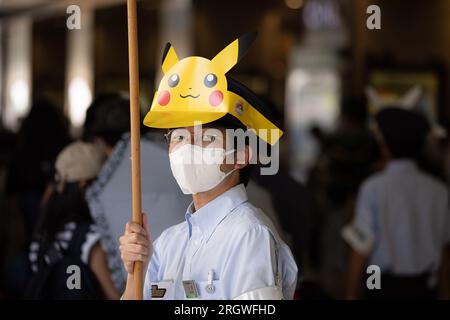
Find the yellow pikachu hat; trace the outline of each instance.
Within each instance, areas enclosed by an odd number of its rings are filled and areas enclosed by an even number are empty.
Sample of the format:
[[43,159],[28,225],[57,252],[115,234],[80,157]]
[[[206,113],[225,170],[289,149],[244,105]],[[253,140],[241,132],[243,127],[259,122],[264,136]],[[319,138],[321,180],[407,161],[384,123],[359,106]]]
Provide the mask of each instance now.
[[244,55],[256,37],[256,32],[242,36],[231,43],[211,60],[202,57],[192,56],[179,60],[173,47],[168,43],[164,52],[162,62],[162,69],[164,74],[153,100],[151,108],[144,119],[144,125],[155,128],[176,128],[211,123],[229,114],[235,117],[246,127],[253,130],[257,136],[269,144],[274,145],[284,133],[263,115],[248,101],[236,93],[228,90],[228,85],[226,74]]

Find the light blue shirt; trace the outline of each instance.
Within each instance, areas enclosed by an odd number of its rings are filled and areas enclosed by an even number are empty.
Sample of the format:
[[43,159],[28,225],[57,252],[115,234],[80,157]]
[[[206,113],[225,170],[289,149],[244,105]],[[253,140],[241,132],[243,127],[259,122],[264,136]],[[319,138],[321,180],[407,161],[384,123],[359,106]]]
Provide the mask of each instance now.
[[[185,222],[169,228],[153,243],[154,251],[146,274],[144,288],[144,299],[151,299],[151,286],[157,284],[159,289],[169,283],[173,284],[169,297],[175,299],[185,299],[185,292],[182,284],[182,280],[195,280],[200,299],[231,299],[253,290],[275,285],[279,285],[285,299],[293,299],[297,278],[297,267],[290,250],[274,230],[270,221],[263,213],[248,202],[244,185],[240,184],[230,189],[193,213],[193,203],[188,208]],[[209,283],[208,275],[212,270],[214,292],[207,292],[206,287]]]
[[[359,193],[356,206],[356,215],[352,224],[358,231],[359,237],[374,239],[369,254],[369,264],[374,264],[379,266],[382,272],[388,272],[401,275],[413,275],[429,271],[435,271],[439,267],[442,250],[450,241],[450,219],[448,191],[444,184],[420,170],[413,161],[406,160],[396,160],[390,162],[385,170],[369,178],[362,186]],[[357,242],[353,247],[357,247]]]

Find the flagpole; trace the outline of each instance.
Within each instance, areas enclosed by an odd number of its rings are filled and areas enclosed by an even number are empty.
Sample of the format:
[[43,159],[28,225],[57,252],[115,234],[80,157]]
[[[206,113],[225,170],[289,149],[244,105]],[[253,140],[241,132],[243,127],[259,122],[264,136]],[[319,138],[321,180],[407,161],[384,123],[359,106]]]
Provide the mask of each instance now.
[[[128,32],[129,66],[130,103],[131,135],[132,181],[132,221],[136,223],[142,224],[141,195],[140,162],[140,120],[139,97],[139,74],[138,51],[137,26],[137,15],[136,0],[127,0]],[[135,300],[143,300],[143,269],[142,262],[135,262],[133,275],[134,277]]]

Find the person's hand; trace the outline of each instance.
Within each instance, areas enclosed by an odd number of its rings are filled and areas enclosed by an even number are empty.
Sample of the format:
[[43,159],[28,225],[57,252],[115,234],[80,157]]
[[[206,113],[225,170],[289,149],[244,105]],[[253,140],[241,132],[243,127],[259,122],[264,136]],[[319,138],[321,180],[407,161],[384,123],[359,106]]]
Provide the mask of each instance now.
[[126,224],[124,235],[119,238],[121,258],[128,274],[132,275],[134,268],[134,262],[139,261],[143,262],[143,270],[146,271],[152,252],[152,245],[151,238],[147,229],[147,215],[143,213],[143,227],[136,223],[130,222]]

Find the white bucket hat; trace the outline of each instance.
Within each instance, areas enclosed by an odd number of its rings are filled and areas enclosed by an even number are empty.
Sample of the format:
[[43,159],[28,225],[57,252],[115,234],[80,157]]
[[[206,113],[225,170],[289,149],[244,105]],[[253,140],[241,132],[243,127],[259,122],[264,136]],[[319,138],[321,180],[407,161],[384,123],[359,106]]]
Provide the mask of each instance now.
[[55,164],[56,174],[56,178],[59,184],[70,183],[79,181],[92,179],[96,177],[99,173],[103,164],[104,156],[99,147],[94,144],[78,141],[69,145],[62,150],[57,157]]

